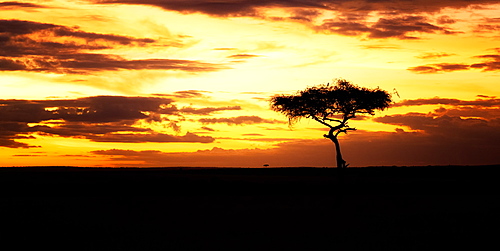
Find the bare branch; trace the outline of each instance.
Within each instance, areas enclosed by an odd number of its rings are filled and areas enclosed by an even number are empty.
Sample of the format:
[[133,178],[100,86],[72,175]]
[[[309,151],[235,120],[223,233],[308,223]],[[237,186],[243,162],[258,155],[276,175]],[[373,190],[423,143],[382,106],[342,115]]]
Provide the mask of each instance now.
[[337,131],[335,136],[337,136],[341,133],[343,133],[347,134],[347,131],[354,131],[358,129],[355,128],[345,128]]
[[318,122],[330,128],[336,128],[331,125],[327,123],[323,120],[322,120],[317,117],[313,115],[311,115],[309,116]]
[[323,120],[333,121],[334,122],[343,123],[343,121],[337,119],[333,119],[325,117],[324,116]]

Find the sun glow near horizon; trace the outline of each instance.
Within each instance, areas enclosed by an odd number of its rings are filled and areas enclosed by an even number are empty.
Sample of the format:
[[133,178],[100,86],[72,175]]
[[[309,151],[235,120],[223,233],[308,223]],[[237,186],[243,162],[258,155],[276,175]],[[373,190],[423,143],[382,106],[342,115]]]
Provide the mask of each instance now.
[[261,166],[264,162],[276,166],[334,166],[332,145],[322,137],[326,129],[314,121],[304,119],[290,128],[285,117],[270,110],[269,98],[278,94],[293,94],[310,86],[330,83],[339,77],[363,87],[384,89],[393,95],[394,104],[390,109],[349,122],[358,130],[340,138],[350,166],[415,164],[415,153],[424,157],[417,164],[498,164],[500,160],[490,153],[498,152],[500,106],[498,85],[500,52],[498,45],[498,12],[500,4],[482,0],[472,4],[466,1],[440,2],[346,1],[339,3],[328,1],[226,1],[223,7],[214,7],[213,1],[96,1],[0,1],[0,141],[2,166],[63,165],[84,166]]

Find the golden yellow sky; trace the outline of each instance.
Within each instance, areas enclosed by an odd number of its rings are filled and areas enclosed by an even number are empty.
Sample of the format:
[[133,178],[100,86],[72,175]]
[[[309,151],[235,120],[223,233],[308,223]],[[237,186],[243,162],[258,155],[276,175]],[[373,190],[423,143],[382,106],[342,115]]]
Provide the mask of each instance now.
[[345,159],[353,166],[383,165],[498,164],[500,132],[500,44],[500,5],[495,1],[406,1],[238,0],[215,1],[153,0],[55,1],[2,1],[0,5],[0,166],[68,165],[73,166],[261,166],[265,163],[275,166],[334,166],[333,145],[322,137],[326,128],[314,121],[304,120],[290,128],[285,117],[269,110],[269,98],[277,94],[291,94],[314,85],[329,83],[338,78],[344,78],[360,86],[383,89],[393,94],[394,106],[374,116],[350,122],[358,131],[340,137]]

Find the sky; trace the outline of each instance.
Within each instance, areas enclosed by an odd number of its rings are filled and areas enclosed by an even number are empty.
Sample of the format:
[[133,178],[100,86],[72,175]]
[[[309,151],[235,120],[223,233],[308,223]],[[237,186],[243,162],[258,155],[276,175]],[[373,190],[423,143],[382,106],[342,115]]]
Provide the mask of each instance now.
[[270,98],[276,95],[291,95],[312,86],[331,83],[338,79],[345,79],[359,86],[387,90],[394,99],[391,107],[372,116],[360,116],[348,124],[358,129],[339,137],[344,158],[351,167],[390,165],[483,165],[500,164],[500,2],[484,0],[414,0],[410,1],[370,0],[87,0],[70,1],[0,1],[0,166],[167,167],[260,167],[267,163],[270,167],[302,166],[335,167],[334,145],[322,136],[329,130],[315,121],[306,118],[290,126],[286,117],[270,109]]

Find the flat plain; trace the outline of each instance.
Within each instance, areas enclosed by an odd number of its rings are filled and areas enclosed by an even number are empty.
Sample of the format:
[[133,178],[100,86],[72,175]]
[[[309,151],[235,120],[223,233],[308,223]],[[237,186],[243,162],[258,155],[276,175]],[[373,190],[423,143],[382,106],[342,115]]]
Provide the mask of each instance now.
[[15,243],[18,250],[24,250],[29,247],[62,247],[71,250],[354,250],[446,250],[456,247],[481,248],[496,242],[500,220],[500,193],[498,175],[500,166],[424,166],[420,167],[375,167],[339,169],[327,168],[103,168],[43,167],[0,168],[0,215],[2,219],[3,240]]

